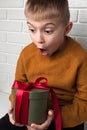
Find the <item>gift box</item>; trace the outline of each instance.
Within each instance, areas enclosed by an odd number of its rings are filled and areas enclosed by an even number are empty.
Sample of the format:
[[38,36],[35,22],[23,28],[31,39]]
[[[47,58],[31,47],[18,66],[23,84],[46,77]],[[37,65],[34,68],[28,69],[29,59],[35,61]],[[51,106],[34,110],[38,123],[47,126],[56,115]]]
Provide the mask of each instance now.
[[[31,125],[31,123],[41,124],[46,120],[47,110],[47,105],[49,92],[48,90],[38,89],[33,89],[29,92],[28,103],[29,101],[28,106],[28,114],[27,112],[28,117],[24,116],[24,118],[25,118],[29,121],[27,122],[26,122],[22,120],[23,116],[24,114],[25,116],[25,109],[21,108],[20,109],[19,113],[18,114],[20,113],[19,118],[20,118],[19,122],[18,120],[15,122],[19,123]],[[14,89],[14,96],[15,98],[14,107],[15,109],[16,101],[16,95],[17,89]],[[16,112],[14,109],[13,114],[13,119],[16,120],[15,118]],[[25,102],[25,103],[23,107],[25,107],[26,101]]]
[[[48,98],[49,94],[50,94],[53,106],[54,113],[54,117],[55,125],[56,130],[61,130],[61,119],[59,107],[58,100],[55,93],[52,88],[47,86],[48,84],[48,80],[46,78],[42,77],[38,78],[35,82],[36,83],[26,83],[18,81],[15,81],[12,87],[13,88],[14,96],[14,103],[13,108],[14,106],[13,115],[13,119],[14,119],[16,123],[18,123],[26,125],[31,125],[31,123],[41,124],[45,122],[43,121],[46,121],[47,112],[47,108]],[[43,80],[44,80],[44,82],[40,82]]]
[[46,120],[47,112],[47,106],[48,102],[49,90],[47,90],[39,88],[35,88],[35,86],[40,86],[40,87],[44,85],[43,83],[35,84],[29,83],[31,84],[23,83],[18,81],[17,80],[13,86],[14,99],[14,103],[13,108],[14,106],[13,114],[13,118],[16,122],[17,123],[26,124],[31,125],[31,123],[41,124]]

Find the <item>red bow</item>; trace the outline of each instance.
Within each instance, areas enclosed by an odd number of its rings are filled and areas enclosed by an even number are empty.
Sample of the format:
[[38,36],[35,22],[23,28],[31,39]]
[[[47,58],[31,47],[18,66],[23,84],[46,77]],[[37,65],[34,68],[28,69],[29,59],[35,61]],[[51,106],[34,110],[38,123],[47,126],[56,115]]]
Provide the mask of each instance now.
[[[28,97],[29,99],[29,93],[32,88],[38,88],[42,89],[49,90],[49,91],[51,94],[53,104],[54,112],[55,122],[56,130],[61,130],[61,118],[59,109],[58,100],[55,93],[52,88],[51,88],[47,86],[48,82],[48,80],[46,78],[42,77],[38,78],[35,82],[36,83],[26,83],[18,81],[15,81],[12,87],[13,88],[17,88],[16,97],[15,112],[15,121],[23,124],[28,124],[28,112],[29,102]],[[45,82],[40,82],[43,80],[45,80]],[[25,113],[22,112],[24,111]],[[22,118],[21,116],[22,114]]]

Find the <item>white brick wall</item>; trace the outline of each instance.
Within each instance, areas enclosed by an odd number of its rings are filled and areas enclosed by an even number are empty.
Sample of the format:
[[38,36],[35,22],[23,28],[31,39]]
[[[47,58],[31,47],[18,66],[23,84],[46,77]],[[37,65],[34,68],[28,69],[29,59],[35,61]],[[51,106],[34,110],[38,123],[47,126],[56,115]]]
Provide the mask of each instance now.
[[[31,41],[28,33],[24,14],[24,5],[26,1],[27,0],[0,0],[0,117],[8,111],[9,103],[8,97],[11,90],[11,87],[14,80],[15,70],[16,63],[20,52],[21,52],[21,49]],[[4,107],[5,106],[7,107]]]
[[[29,43],[30,43],[31,40],[28,33],[25,19],[24,12],[24,7],[26,0],[0,0],[0,97],[0,116],[7,112],[7,108],[9,107],[8,94],[9,96],[11,86],[14,80],[14,78],[15,68],[18,56],[22,48]],[[87,49],[87,0],[69,0],[70,11],[71,15],[71,21],[73,21],[73,28],[71,32],[70,31],[70,35],[77,39],[84,48]],[[4,98],[4,102],[3,103],[2,98]],[[5,105],[6,107],[3,106]],[[7,101],[7,105],[6,103]],[[85,127],[87,127],[86,125]]]

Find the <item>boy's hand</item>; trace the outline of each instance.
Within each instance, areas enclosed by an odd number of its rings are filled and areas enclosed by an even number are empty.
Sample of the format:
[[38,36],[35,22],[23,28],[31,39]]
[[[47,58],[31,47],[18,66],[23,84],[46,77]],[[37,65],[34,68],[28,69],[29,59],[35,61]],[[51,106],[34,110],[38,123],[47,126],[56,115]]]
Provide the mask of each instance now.
[[12,113],[13,109],[14,108],[10,107],[8,113],[10,122],[11,122],[14,126],[15,122],[12,117]]
[[[53,120],[54,118],[54,114],[53,110],[49,110],[48,113],[47,119],[43,124],[39,125],[33,123],[33,124],[30,125],[32,126],[26,126],[28,130],[47,130],[47,129]],[[22,127],[20,126],[24,126],[25,125],[16,124],[12,117],[12,113],[13,109],[14,108],[10,107],[8,113],[10,122],[14,125]]]
[[30,130],[47,130],[49,126],[53,120],[54,118],[54,114],[53,110],[49,110],[48,113],[47,119],[43,124],[39,125],[33,123],[33,124],[30,125],[32,126],[27,126],[27,129]]
[[25,126],[20,124],[15,123],[15,122],[12,117],[12,113],[13,109],[14,108],[10,107],[8,113],[10,122],[14,125],[22,127],[20,126]]

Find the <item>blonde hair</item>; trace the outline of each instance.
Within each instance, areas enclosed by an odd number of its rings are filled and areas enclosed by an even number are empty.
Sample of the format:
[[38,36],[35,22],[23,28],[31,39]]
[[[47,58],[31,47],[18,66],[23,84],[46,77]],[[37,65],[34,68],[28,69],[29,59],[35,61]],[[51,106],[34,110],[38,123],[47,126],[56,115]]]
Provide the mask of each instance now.
[[54,17],[58,17],[60,21],[64,23],[65,24],[67,24],[68,23],[70,18],[70,14],[69,10],[68,1],[66,0],[27,0],[25,8],[25,13],[26,17],[28,13],[29,14],[31,15],[33,19],[37,20],[41,20],[42,19],[52,17],[50,18]]

